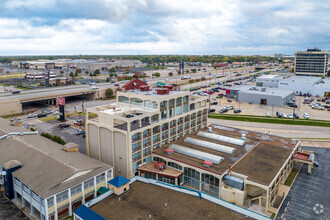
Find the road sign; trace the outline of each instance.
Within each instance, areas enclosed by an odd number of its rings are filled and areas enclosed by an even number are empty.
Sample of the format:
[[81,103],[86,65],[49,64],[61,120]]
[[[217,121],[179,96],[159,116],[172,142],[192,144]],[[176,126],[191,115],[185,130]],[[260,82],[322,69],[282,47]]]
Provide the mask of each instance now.
[[65,98],[61,97],[57,97],[57,104],[63,106],[65,105]]

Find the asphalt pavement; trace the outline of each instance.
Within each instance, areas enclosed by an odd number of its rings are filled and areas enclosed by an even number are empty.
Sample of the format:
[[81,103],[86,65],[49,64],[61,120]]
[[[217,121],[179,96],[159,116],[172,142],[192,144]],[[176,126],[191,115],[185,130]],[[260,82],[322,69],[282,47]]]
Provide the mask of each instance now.
[[236,127],[249,130],[260,132],[266,132],[270,131],[271,134],[285,137],[304,138],[330,138],[330,128],[328,127],[307,126],[297,125],[287,125],[277,124],[263,123],[251,122],[233,121],[229,120],[213,119],[209,118],[208,121],[210,123],[220,124],[225,126]]
[[319,167],[314,167],[311,174],[307,174],[307,165],[303,165],[285,200],[284,201],[276,219],[279,220],[285,219],[290,220],[326,220],[330,220],[330,180],[329,176],[330,170],[330,148],[312,148],[302,147],[302,149],[313,151],[317,162],[319,163]]

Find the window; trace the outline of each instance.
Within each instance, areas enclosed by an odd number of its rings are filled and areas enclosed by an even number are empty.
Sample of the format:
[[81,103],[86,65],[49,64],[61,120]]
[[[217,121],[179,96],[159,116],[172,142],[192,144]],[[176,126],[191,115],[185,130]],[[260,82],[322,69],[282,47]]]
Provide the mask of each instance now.
[[188,111],[188,104],[184,104],[183,107],[183,113],[189,112]]
[[137,98],[131,98],[130,102],[131,104],[139,106],[143,106],[143,101],[141,99]]
[[167,117],[167,110],[166,109],[162,111],[161,112],[161,120],[164,119],[168,118]]
[[199,185],[200,181],[199,182],[200,177],[200,173],[197,171],[193,169],[189,168],[184,168],[184,178],[185,184],[194,188],[199,189]]
[[73,196],[81,192],[81,184],[78,185],[71,188],[71,196]]
[[160,104],[160,109],[163,109],[167,107],[167,101],[162,101]]
[[145,178],[156,179],[156,174],[144,172]]
[[169,118],[174,117],[174,99],[172,99],[169,101],[169,105],[168,116]]
[[134,152],[140,149],[140,142],[136,142],[138,143],[134,143],[132,146],[132,152]]
[[159,141],[160,137],[159,139],[159,135],[154,135],[153,137],[153,141],[154,143]]
[[150,100],[146,100],[144,103],[144,106],[148,108],[152,108],[157,109],[158,107],[158,103],[155,101]]
[[161,162],[166,164],[166,161],[161,158],[157,157],[153,157],[153,161],[157,162]]
[[54,198],[52,197],[47,199],[48,208],[53,206],[54,204]]
[[145,158],[145,161],[143,161],[147,163],[151,161],[151,156],[150,155],[149,157]]
[[182,166],[179,165],[179,164],[172,162],[168,162],[168,166],[179,170],[182,170]]
[[190,104],[190,111],[195,110],[195,104],[193,103],[194,104]]
[[135,162],[132,166],[132,172],[136,172],[137,170],[138,164],[136,163]]
[[215,177],[212,175],[206,174],[202,174],[202,182],[201,186],[202,191],[207,192],[205,193],[211,194],[215,196],[218,196],[219,190],[219,179]]
[[151,153],[150,148],[147,148],[143,150],[143,155],[144,157],[150,155]]
[[175,178],[170,178],[159,175],[158,176],[158,180],[160,181],[169,183],[174,185],[175,183]]
[[153,145],[153,149],[154,149],[159,147],[159,143]]
[[155,116],[154,114],[151,118],[151,123],[154,123],[159,121],[158,117],[159,119],[159,115],[157,113]]
[[105,174],[103,173],[99,175],[96,177],[96,184],[98,184],[104,181],[105,179]]
[[95,180],[91,179],[84,182],[84,190],[88,189],[94,186],[94,181]]
[[150,133],[150,129],[146,129],[148,130],[143,131],[143,136],[144,138],[150,135],[151,131]]
[[110,178],[112,178],[112,170],[108,170],[107,172],[107,176],[108,180]]
[[141,158],[140,153],[140,152],[136,152],[138,153],[134,153],[132,156],[132,161],[135,162],[135,161],[140,159]]
[[129,98],[124,96],[119,96],[118,98],[118,102],[127,103],[129,103]]
[[184,96],[183,98],[183,102],[186,103],[188,102],[189,98],[189,96]]
[[58,203],[67,199],[68,199],[68,190],[65,191],[60,193],[56,195],[56,199],[57,203]]
[[182,105],[181,101],[182,103],[182,98],[180,97],[176,99],[176,115],[180,115],[182,112]]
[[134,142],[140,139],[140,133],[135,133],[137,134],[132,135],[132,141]]
[[143,141],[143,147],[149,146],[150,144],[150,139],[149,138],[144,140]]

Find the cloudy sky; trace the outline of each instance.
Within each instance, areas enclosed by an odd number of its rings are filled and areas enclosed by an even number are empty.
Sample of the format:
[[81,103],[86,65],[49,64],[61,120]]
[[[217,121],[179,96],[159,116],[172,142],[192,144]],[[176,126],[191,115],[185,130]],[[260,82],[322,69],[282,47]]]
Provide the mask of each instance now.
[[272,54],[276,52],[292,54],[298,50],[304,50],[308,47],[318,47],[325,50],[330,50],[330,0],[202,0],[0,0],[0,55],[11,55],[110,54],[226,54]]

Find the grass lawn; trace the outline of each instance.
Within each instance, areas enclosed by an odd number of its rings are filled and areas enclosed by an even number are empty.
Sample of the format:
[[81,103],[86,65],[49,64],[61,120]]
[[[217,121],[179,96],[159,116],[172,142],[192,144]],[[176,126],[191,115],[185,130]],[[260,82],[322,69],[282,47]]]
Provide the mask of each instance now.
[[299,170],[295,169],[292,169],[292,170],[287,178],[284,183],[284,185],[291,187],[290,186],[292,185],[293,181],[298,173]]
[[35,112],[33,111],[29,111],[27,112],[23,112],[21,113],[8,115],[2,116],[1,117],[6,119],[14,117],[16,117],[29,114]]
[[324,120],[296,119],[293,121],[292,119],[284,118],[274,118],[261,116],[257,116],[249,115],[251,116],[243,115],[239,115],[219,114],[213,114],[209,115],[209,118],[219,119],[228,120],[245,121],[249,122],[268,123],[279,124],[298,125],[313,126],[330,127],[330,122]]
[[54,120],[57,118],[57,115],[52,115],[42,118],[38,119],[44,122]]

